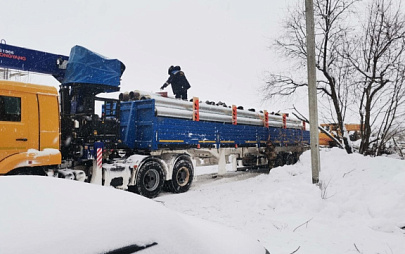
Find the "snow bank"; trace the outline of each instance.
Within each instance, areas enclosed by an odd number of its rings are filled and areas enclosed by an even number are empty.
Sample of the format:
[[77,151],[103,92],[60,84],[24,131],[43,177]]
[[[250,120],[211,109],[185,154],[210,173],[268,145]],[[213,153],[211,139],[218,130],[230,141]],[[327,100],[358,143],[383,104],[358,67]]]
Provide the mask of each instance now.
[[297,164],[273,169],[268,176],[264,174],[242,181],[230,181],[224,178],[218,178],[215,182],[191,188],[190,192],[179,195],[167,195],[156,198],[160,201],[164,202],[166,206],[188,214],[224,224],[244,231],[261,241],[272,254],[285,253],[317,253],[405,253],[405,231],[401,229],[405,224],[405,161],[381,157],[371,158],[356,154],[347,155],[343,149],[321,150],[321,172],[322,190],[312,183],[310,160],[310,152],[304,153]]
[[180,194],[163,194],[155,199],[171,209],[192,216],[181,218],[174,211],[161,211],[162,205],[131,193],[99,186],[60,179],[40,177],[0,177],[0,240],[0,253],[54,253],[55,248],[61,253],[95,253],[95,246],[100,250],[107,250],[136,242],[147,244],[159,239],[158,250],[173,253],[163,247],[178,248],[187,253],[205,253],[210,251],[216,253],[252,253],[254,243],[234,245],[233,249],[231,243],[248,241],[233,231],[227,231],[197,218],[220,223],[245,232],[253,239],[258,239],[272,254],[295,253],[299,254],[386,253],[405,253],[405,218],[405,161],[383,157],[371,158],[356,154],[347,155],[342,149],[321,150],[321,175],[322,189],[312,183],[309,151],[304,153],[297,164],[273,169],[269,174],[264,174],[228,172],[225,176],[212,179],[202,173],[218,172],[216,167],[196,167],[196,180],[188,192]]
[[265,250],[256,240],[238,232],[200,219],[180,214],[165,208],[159,203],[125,191],[79,182],[49,177],[23,176],[2,176],[0,180],[0,205],[0,254],[35,253],[102,253],[134,244],[142,246],[158,243],[141,253],[250,253],[264,254]]

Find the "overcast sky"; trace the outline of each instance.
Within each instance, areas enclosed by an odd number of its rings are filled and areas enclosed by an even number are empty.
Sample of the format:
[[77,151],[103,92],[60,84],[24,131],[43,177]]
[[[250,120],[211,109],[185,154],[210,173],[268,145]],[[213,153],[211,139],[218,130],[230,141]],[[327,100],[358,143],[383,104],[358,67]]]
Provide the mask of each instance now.
[[[1,3],[2,14],[0,16],[2,27],[0,37],[9,44],[53,53],[69,55],[71,48],[75,45],[81,45],[107,57],[120,59],[127,67],[122,79],[121,91],[135,90],[158,91],[168,77],[167,70],[170,65],[181,65],[192,87],[189,91],[189,97],[197,96],[204,100],[224,101],[229,104],[236,104],[276,111],[292,105],[292,102],[285,105],[272,103],[260,104],[261,96],[258,88],[263,84],[266,71],[279,69],[281,64],[269,47],[282,30],[281,23],[286,11],[287,5],[295,2],[291,0],[276,1],[262,0],[149,0],[117,0],[113,1],[95,0],[88,1],[80,0],[63,1],[57,0],[14,0]],[[45,81],[40,81],[57,85],[57,81],[50,78]],[[37,82],[36,77],[30,77],[31,82]]]

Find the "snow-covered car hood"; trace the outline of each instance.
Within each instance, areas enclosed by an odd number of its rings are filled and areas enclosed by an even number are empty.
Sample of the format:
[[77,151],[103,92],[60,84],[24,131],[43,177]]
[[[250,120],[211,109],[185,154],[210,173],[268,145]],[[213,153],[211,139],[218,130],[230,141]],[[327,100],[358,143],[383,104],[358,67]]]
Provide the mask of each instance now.
[[165,208],[163,204],[128,192],[90,184],[48,177],[26,176],[5,176],[0,178],[0,253],[106,253],[130,246],[148,247],[140,251],[140,253],[254,253],[263,254],[267,252],[258,241],[251,239],[242,233],[210,222],[181,214]]

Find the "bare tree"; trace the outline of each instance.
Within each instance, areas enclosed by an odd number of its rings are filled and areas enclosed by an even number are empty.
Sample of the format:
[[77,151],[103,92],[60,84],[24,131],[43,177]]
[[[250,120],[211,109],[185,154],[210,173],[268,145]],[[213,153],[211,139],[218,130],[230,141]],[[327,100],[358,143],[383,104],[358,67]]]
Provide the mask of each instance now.
[[[353,70],[348,59],[342,56],[341,51],[345,44],[347,35],[350,29],[346,21],[350,13],[350,8],[359,0],[315,0],[314,5],[316,37],[317,69],[322,75],[317,82],[317,88],[321,96],[325,96],[330,101],[332,106],[332,110],[331,114],[338,124],[342,134],[345,132],[344,123],[348,104],[351,102],[349,89],[352,83],[351,80]],[[307,54],[306,49],[305,16],[305,8],[300,4],[296,8],[291,10],[288,18],[284,26],[286,34],[276,41],[276,45],[288,58],[292,58],[298,61],[300,67],[305,66]],[[270,74],[267,82],[264,88],[265,95],[264,99],[268,99],[278,96],[292,95],[298,88],[307,86],[306,82],[296,80],[292,77],[278,74]],[[351,153],[352,149],[347,137],[342,135],[344,146],[347,152]]]
[[[386,142],[394,136],[397,124],[395,120],[403,108],[405,98],[404,93],[405,86],[404,81],[405,67],[405,16],[401,12],[400,3],[396,6],[392,0],[376,0],[371,3],[368,10],[368,14],[359,36],[355,37],[347,43],[344,52],[344,56],[349,60],[356,72],[357,79],[355,92],[359,98],[358,105],[359,114],[361,122],[361,130],[362,140],[359,152],[365,154],[373,154],[377,155],[381,154]],[[375,137],[372,136],[375,130]]]
[[381,124],[377,125],[376,131],[375,132],[377,137],[373,146],[372,153],[378,156],[385,152],[387,142],[392,139],[395,144],[395,137],[401,134],[404,130],[402,125],[402,121],[397,121],[398,119],[405,110],[405,81],[404,83],[405,75],[405,71],[401,71],[393,82],[393,83],[388,91],[388,94],[392,95],[392,98],[387,100],[387,105],[384,105],[384,111],[382,114]]

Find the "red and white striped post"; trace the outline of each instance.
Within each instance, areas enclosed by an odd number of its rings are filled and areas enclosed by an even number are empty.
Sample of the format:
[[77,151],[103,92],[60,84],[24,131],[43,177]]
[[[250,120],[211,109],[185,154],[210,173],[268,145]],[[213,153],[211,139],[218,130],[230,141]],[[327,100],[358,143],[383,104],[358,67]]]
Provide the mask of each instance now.
[[95,142],[94,144],[95,156],[96,154],[95,159],[93,162],[93,168],[92,177],[90,181],[92,183],[102,185],[102,168],[103,156],[103,152],[104,144],[101,142]]
[[103,149],[101,148],[97,148],[97,158],[96,156],[97,164],[97,169],[100,170],[101,170],[102,166],[102,155]]

